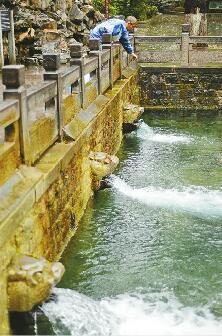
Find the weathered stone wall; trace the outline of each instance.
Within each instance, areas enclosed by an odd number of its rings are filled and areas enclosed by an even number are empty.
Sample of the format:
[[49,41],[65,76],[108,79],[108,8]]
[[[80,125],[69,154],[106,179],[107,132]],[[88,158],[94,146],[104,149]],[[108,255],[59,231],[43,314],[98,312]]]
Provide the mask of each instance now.
[[[1,225],[1,235],[3,230],[4,236],[0,240],[0,257],[1,261],[0,272],[0,295],[1,299],[0,322],[0,334],[8,334],[10,330],[8,322],[7,271],[14,254],[19,253],[36,257],[44,257],[49,260],[53,261],[59,258],[70,238],[75,232],[89,200],[93,194],[93,177],[91,172],[89,156],[91,151],[102,151],[112,154],[116,153],[121,143],[122,137],[123,105],[128,102],[137,100],[137,75],[135,74],[128,79],[117,81],[113,89],[106,93],[107,103],[98,110],[95,115],[75,141],[69,141],[57,143],[50,148],[34,167],[21,167],[21,173],[27,174],[30,178],[25,180],[28,185],[29,180],[36,181],[23,201],[19,201],[15,193],[14,197],[13,214],[5,219]],[[29,209],[29,197],[34,197],[37,201],[33,208]],[[16,213],[16,219],[21,218],[19,225],[15,226],[14,214]],[[42,196],[42,189],[45,191]]]
[[177,108],[189,108],[193,109],[198,108],[205,109],[216,109],[221,107],[222,101],[222,76],[221,69],[212,67],[211,68],[175,67],[176,68],[153,66],[151,67],[143,65],[140,70],[141,100],[141,105],[151,109],[160,109],[164,108],[168,109]]
[[[104,16],[94,8],[91,0],[58,0],[54,1],[50,0],[0,0],[0,4],[14,11],[15,31],[17,54],[17,61],[28,64],[39,64],[42,60],[41,56],[42,52],[52,51],[52,49],[63,54],[69,52],[68,47],[69,42],[73,42],[76,40],[80,42],[87,43],[90,30],[99,22],[104,19]],[[8,52],[6,48],[4,52],[6,59]]]

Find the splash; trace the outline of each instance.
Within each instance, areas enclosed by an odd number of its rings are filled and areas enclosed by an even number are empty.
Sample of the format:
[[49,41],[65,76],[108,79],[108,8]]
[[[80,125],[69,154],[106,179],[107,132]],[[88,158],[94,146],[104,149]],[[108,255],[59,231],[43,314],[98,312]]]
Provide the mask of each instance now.
[[151,186],[146,188],[137,189],[130,186],[124,181],[118,177],[112,175],[111,180],[114,188],[115,188],[120,192],[130,198],[136,200],[145,204],[150,207],[163,208],[168,209],[174,211],[183,211],[192,213],[202,217],[210,216],[217,217],[222,217],[222,191],[218,190],[208,190],[207,188],[201,187],[189,186],[191,187],[184,187],[180,189],[170,189],[156,188]]
[[43,311],[51,322],[56,334],[62,334],[66,333],[77,336],[112,336],[161,335],[194,335],[213,335],[211,336],[221,335],[221,321],[217,319],[212,315],[207,307],[185,307],[171,294],[166,294],[163,299],[163,293],[156,293],[154,298],[149,294],[126,294],[120,295],[114,298],[107,298],[99,301],[95,301],[88,297],[75,291],[67,289],[54,289],[57,298],[56,302],[49,302],[43,306]]
[[140,126],[136,133],[139,138],[143,140],[154,142],[164,143],[171,144],[175,144],[179,143],[188,144],[192,142],[193,140],[192,138],[184,135],[175,135],[171,133],[167,134],[163,134],[154,130],[145,123],[143,122],[141,122]]

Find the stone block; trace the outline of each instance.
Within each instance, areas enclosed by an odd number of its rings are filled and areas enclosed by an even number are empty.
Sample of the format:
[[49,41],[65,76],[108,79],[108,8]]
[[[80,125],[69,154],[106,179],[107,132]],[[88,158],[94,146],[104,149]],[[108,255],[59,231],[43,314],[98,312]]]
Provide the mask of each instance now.
[[7,89],[13,88],[14,89],[19,87],[25,84],[25,69],[24,65],[7,65],[2,68],[2,81],[4,85],[5,85]]
[[70,54],[71,58],[81,58],[83,55],[83,44],[79,43],[74,43],[76,44],[70,44],[69,46],[70,50]]
[[111,44],[112,42],[112,35],[108,33],[104,33],[106,34],[103,34],[102,39],[102,43],[105,44]]
[[57,71],[60,67],[60,54],[56,53],[51,53],[53,54],[44,54],[43,57],[43,66],[46,71]]
[[184,23],[186,24],[182,24],[182,33],[189,33],[190,31],[190,24],[188,23]]
[[100,40],[96,39],[90,39],[89,42],[89,49],[92,51],[96,51],[94,50],[99,51],[101,48],[101,44]]

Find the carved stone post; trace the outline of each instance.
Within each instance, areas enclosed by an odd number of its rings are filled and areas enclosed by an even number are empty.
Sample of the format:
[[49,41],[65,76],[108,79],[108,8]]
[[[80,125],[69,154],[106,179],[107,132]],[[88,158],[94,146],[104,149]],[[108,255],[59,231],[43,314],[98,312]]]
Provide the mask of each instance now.
[[21,152],[23,161],[27,164],[31,164],[31,153],[29,131],[28,117],[27,104],[25,82],[25,69],[24,65],[10,65],[2,67],[2,78],[3,84],[7,87],[3,92],[3,96],[4,100],[10,99],[14,99],[19,101],[20,115],[20,130],[21,148]]
[[89,55],[92,56],[97,56],[98,58],[98,68],[97,72],[98,88],[98,94],[101,94],[101,85],[102,67],[102,60],[101,56],[102,46],[100,40],[95,39],[91,39],[90,41],[89,39],[89,47],[90,51]]
[[181,47],[181,61],[182,65],[186,65],[185,66],[189,64],[189,37],[190,25],[188,24],[183,24],[182,27]]
[[3,40],[2,27],[1,14],[0,16],[0,67],[1,69],[4,65],[4,53]]
[[63,141],[63,130],[64,124],[62,106],[63,95],[62,78],[62,71],[58,70],[60,69],[60,54],[56,53],[51,53],[53,54],[44,54],[43,57],[43,66],[45,70],[44,76],[44,80],[56,80],[57,84],[57,121],[58,129],[59,141]]
[[110,80],[110,84],[111,90],[113,87],[113,54],[112,35],[107,33],[108,34],[103,34],[102,38],[103,48],[104,49],[109,49],[110,51],[110,55],[109,70]]
[[9,56],[9,60],[10,64],[16,64],[16,56],[15,43],[14,26],[14,21],[13,12],[11,9],[10,14],[10,30],[8,34],[8,40]]
[[84,69],[84,63],[83,48],[83,44],[79,43],[75,43],[77,44],[71,44],[69,45],[70,49],[70,57],[71,55],[70,65],[76,65],[80,67],[80,76],[81,94],[81,105],[84,109],[85,105],[85,99],[86,95],[85,90]]

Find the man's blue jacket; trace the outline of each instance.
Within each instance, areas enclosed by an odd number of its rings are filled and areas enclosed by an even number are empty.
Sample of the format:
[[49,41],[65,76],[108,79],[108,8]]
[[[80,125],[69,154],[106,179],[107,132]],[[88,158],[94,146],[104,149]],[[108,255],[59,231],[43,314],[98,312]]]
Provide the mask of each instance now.
[[127,30],[126,28],[126,24],[124,20],[116,19],[110,19],[103,22],[98,25],[91,31],[90,36],[91,39],[102,39],[102,34],[107,33],[112,34],[113,40],[114,41],[119,41],[127,52],[127,53],[132,54],[134,51],[129,39],[129,35]]

